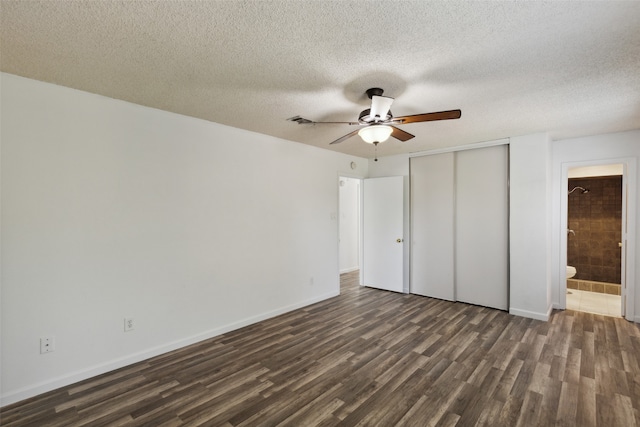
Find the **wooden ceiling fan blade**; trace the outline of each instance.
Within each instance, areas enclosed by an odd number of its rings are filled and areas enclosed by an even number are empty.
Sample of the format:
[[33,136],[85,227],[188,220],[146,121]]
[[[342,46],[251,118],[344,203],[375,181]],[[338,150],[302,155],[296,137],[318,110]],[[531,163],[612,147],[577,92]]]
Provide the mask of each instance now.
[[332,142],[331,141],[330,145],[340,143],[351,137],[355,135],[359,132],[359,129],[357,129]]
[[406,141],[415,137],[415,135],[413,135],[405,131],[394,126],[390,126],[392,127],[392,131],[391,136],[401,141]]
[[400,124],[405,124],[417,122],[422,122],[444,120],[455,119],[459,119],[461,116],[461,110],[457,109],[458,110],[453,110],[420,114],[407,116],[398,117],[394,117],[392,120],[393,123]]

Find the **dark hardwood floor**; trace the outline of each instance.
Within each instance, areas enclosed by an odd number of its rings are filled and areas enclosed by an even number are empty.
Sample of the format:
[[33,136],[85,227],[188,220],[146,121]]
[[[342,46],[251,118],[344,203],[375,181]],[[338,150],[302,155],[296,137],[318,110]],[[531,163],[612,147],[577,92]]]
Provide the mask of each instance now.
[[492,309],[411,295],[398,294],[357,286],[357,272],[342,276],[342,295],[224,335],[3,408],[0,423],[6,426],[113,426],[120,425],[177,426],[181,425],[242,426],[425,426],[429,425],[448,426],[640,426],[640,327],[623,319],[570,311],[555,311],[549,323],[514,316]]

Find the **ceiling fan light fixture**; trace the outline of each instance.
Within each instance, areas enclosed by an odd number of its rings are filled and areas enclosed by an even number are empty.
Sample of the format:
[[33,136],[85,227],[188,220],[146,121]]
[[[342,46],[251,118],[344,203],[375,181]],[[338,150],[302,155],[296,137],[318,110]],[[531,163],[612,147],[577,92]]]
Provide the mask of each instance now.
[[375,142],[383,142],[387,140],[390,136],[393,130],[391,126],[383,125],[373,125],[362,128],[358,133],[358,134],[365,142],[373,144]]

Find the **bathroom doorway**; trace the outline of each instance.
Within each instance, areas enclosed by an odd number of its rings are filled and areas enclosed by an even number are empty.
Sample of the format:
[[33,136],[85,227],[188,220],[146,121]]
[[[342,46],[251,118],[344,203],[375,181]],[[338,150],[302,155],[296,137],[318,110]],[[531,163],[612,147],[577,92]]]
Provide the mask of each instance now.
[[619,317],[624,315],[623,295],[624,291],[623,235],[624,189],[624,164],[611,164],[572,168],[568,169],[567,204],[567,253],[566,308],[598,314]]

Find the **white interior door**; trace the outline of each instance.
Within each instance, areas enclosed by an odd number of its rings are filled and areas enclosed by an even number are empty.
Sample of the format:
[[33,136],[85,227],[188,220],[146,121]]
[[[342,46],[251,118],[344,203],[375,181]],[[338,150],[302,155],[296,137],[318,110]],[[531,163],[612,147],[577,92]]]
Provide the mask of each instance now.
[[403,292],[403,187],[403,177],[390,177],[365,179],[363,185],[363,284],[370,287],[399,292]]
[[411,175],[411,242],[412,246],[411,257],[411,270],[410,293],[453,301],[455,297],[454,292],[454,232],[455,222],[454,171],[454,152],[410,158]]

